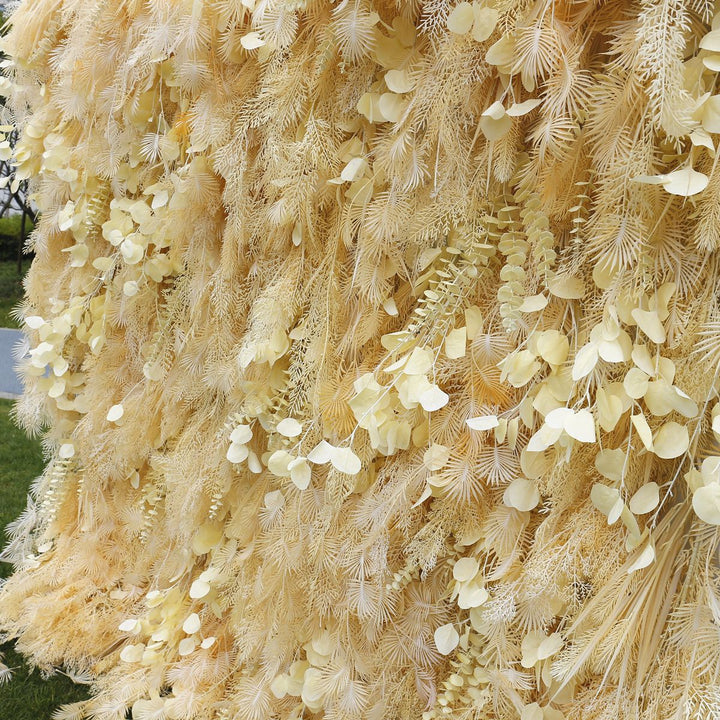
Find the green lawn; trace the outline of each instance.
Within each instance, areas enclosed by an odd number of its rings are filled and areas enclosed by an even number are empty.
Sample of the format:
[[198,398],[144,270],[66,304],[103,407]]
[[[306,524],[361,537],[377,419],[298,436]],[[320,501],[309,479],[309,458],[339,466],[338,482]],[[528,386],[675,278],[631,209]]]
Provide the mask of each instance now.
[[[0,235],[14,236],[19,237],[21,232],[21,228],[22,218],[20,214],[12,214],[0,218]],[[25,236],[27,237],[34,228],[32,221],[28,218],[26,220]]]
[[[84,699],[88,696],[85,687],[74,684],[62,674],[57,674],[47,680],[42,680],[39,673],[31,670],[13,650],[11,642],[0,648],[6,665],[15,670],[13,679],[8,683],[0,686],[0,718],[10,720],[50,720],[52,713],[59,705]],[[12,401],[0,400],[0,508],[0,527],[4,527],[21,513],[26,504],[26,494],[31,480],[41,473],[44,465],[39,441],[28,439],[22,431],[15,426],[9,416]],[[11,569],[5,564],[0,563],[0,576],[5,577]]]
[[[0,264],[0,327],[9,327],[13,328],[18,326],[16,321],[12,318],[11,313],[12,309],[18,304],[21,299],[23,294],[22,281],[23,275],[18,274],[16,261],[2,261]],[[30,265],[30,258],[24,258],[22,268],[25,273]]]
[[[17,327],[17,323],[11,316],[11,312],[21,299],[23,294],[22,283],[22,277],[29,267],[32,259],[26,256],[22,257],[22,272],[18,274],[17,263],[17,249],[21,232],[21,216],[17,214],[0,218],[0,271],[0,327]],[[32,222],[28,219],[26,223],[25,238],[29,235],[33,228]]]

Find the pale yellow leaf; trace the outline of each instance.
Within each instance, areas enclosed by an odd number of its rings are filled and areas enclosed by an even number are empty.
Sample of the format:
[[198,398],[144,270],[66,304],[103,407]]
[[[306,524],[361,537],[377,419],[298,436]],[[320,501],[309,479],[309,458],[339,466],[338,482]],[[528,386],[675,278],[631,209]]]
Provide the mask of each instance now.
[[635,514],[639,515],[647,513],[655,509],[659,503],[659,488],[656,482],[648,482],[636,491],[629,502],[629,509]]
[[124,413],[124,409],[122,404],[116,404],[111,407],[108,412],[106,418],[110,422],[117,422],[123,417]]
[[709,182],[708,176],[689,167],[686,167],[662,176],[662,183],[665,190],[670,194],[685,197],[693,196],[703,191],[707,186]]
[[134,297],[139,292],[139,287],[137,281],[126,281],[123,285],[123,294],[127,297]]
[[604,449],[597,453],[595,461],[595,466],[599,473],[611,481],[619,483],[622,479],[625,460],[625,452],[620,449]]
[[440,444],[433,443],[425,452],[423,458],[423,463],[428,470],[433,471],[439,470],[441,468],[448,462],[450,455],[450,448]]
[[437,628],[434,633],[434,638],[436,647],[439,653],[443,655],[449,655],[456,648],[459,643],[460,638],[458,633],[452,623],[448,623]]
[[702,49],[714,52],[720,52],[720,29],[713,30],[705,35],[701,40],[699,46]]
[[559,407],[549,412],[545,418],[545,423],[550,427],[556,429],[564,429],[566,423],[572,420],[574,413],[570,408],[564,407]]
[[650,299],[649,304],[649,309],[657,312],[661,322],[663,322],[670,316],[669,307],[669,302],[677,288],[676,284],[672,282],[666,282],[660,286]]
[[599,356],[596,344],[588,344],[579,349],[576,355],[572,370],[572,380],[577,381],[585,377],[592,372],[598,362]]
[[283,699],[287,694],[289,683],[289,677],[284,674],[276,676],[270,684],[270,690],[277,699]]
[[43,318],[39,316],[29,316],[24,319],[25,323],[32,329],[36,330],[43,326],[45,322]]
[[390,91],[400,94],[410,92],[413,88],[415,83],[406,69],[400,70],[393,69],[388,71],[385,75],[385,81],[387,86]]
[[488,117],[494,120],[501,120],[505,115],[505,109],[502,103],[499,100],[492,103],[481,115],[483,117]]
[[125,662],[130,663],[137,663],[141,661],[146,646],[142,643],[130,645],[124,647],[120,654],[120,659]]
[[506,418],[502,418],[498,420],[498,425],[495,429],[494,435],[497,443],[502,444],[505,440],[506,435],[508,430],[508,422]]
[[449,395],[436,386],[434,385],[429,388],[420,394],[419,398],[419,402],[423,409],[429,412],[435,411],[445,406],[449,400]]
[[418,347],[414,348],[403,369],[403,372],[408,375],[423,375],[430,371],[433,365],[433,355],[431,351],[427,349]]
[[294,438],[301,434],[302,430],[302,426],[296,419],[290,418],[285,418],[278,423],[276,427],[277,432],[287,438]]
[[521,350],[506,358],[500,363],[503,373],[503,380],[505,376],[510,384],[517,388],[521,387],[528,383],[540,369],[541,365],[536,359],[535,355],[528,350]]
[[703,484],[720,483],[720,457],[716,456],[711,456],[704,459],[701,465],[701,475]]
[[483,317],[482,310],[476,306],[467,307],[464,312],[466,326],[467,336],[469,340],[473,340],[483,327]]
[[720,415],[713,417],[711,428],[712,427],[713,432],[716,436],[720,437]]
[[210,584],[206,581],[198,579],[193,582],[190,588],[189,593],[189,597],[193,599],[199,599],[206,596],[210,591]]
[[655,550],[652,544],[648,542],[632,564],[628,567],[627,572],[629,574],[635,572],[648,566],[655,560]]
[[655,364],[646,345],[635,345],[632,351],[631,357],[636,366],[652,378],[656,372]]
[[538,661],[538,649],[541,643],[547,636],[540,630],[535,630],[528,633],[523,639],[521,645],[522,656],[521,657],[521,666],[527,669],[532,668]]
[[526,448],[521,451],[520,458],[521,469],[527,478],[536,480],[542,477],[548,469],[548,460],[543,452],[532,452]]
[[197,639],[194,637],[189,637],[180,641],[178,648],[178,652],[180,656],[185,656],[190,655],[194,651],[197,646]]
[[350,475],[356,475],[360,470],[362,465],[358,456],[348,447],[344,448],[333,448],[330,457],[330,461],[334,468],[340,472]]
[[383,121],[385,119],[380,109],[379,105],[380,93],[365,93],[360,98],[357,104],[356,108],[360,114],[366,117],[369,122],[374,123]]
[[567,358],[569,351],[569,342],[567,337],[562,333],[556,330],[547,330],[538,334],[537,341],[537,348],[540,355],[545,361],[552,365],[561,365]]
[[649,382],[644,397],[645,403],[648,409],[653,415],[661,417],[671,412],[675,407],[677,397],[674,388],[666,380],[659,378],[658,380]]
[[243,462],[248,457],[249,451],[248,447],[245,445],[232,442],[228,448],[226,455],[227,460],[232,463],[237,464]]
[[270,455],[267,462],[268,470],[277,477],[290,477],[289,464],[296,458],[285,450],[277,450]]
[[562,433],[562,428],[554,428],[544,423],[539,430],[531,437],[526,448],[530,452],[542,452],[555,443],[559,438]]
[[510,74],[515,60],[515,39],[508,34],[504,35],[489,48],[486,54],[485,59],[487,63],[498,67],[499,71],[506,74]]
[[702,62],[705,67],[713,72],[717,73],[720,72],[720,54],[715,53],[711,53],[702,57]]
[[583,281],[579,278],[565,275],[556,275],[548,282],[548,288],[551,293],[557,297],[565,299],[580,299],[584,296],[585,288]]
[[595,442],[596,438],[595,425],[595,419],[591,412],[587,410],[580,410],[565,421],[564,428],[565,432],[573,438],[580,442],[591,443]]
[[542,660],[557,654],[562,648],[563,644],[563,640],[560,633],[555,632],[543,640],[540,644],[537,651],[538,659]]
[[509,116],[514,117],[526,115],[541,104],[542,100],[539,98],[533,98],[520,103],[515,103],[508,108],[506,112]]
[[401,120],[408,106],[408,100],[402,96],[392,92],[388,92],[381,95],[378,102],[378,106],[383,117],[387,121],[395,123]]
[[458,605],[460,609],[470,609],[479,607],[487,601],[489,594],[481,582],[470,581],[462,584],[458,594]]
[[463,357],[466,353],[467,331],[465,327],[461,327],[450,331],[445,338],[445,351],[448,358],[455,359]]
[[634,399],[641,399],[645,394],[648,387],[649,377],[644,371],[636,367],[629,370],[623,382],[623,386],[628,396]]
[[363,175],[368,166],[367,160],[363,157],[354,157],[346,164],[341,173],[340,178],[345,182],[353,182]]
[[490,143],[498,140],[505,136],[510,130],[512,126],[512,118],[504,113],[499,119],[495,119],[489,116],[485,115],[480,118],[479,125],[482,132],[485,137]]
[[652,451],[653,449],[653,443],[652,432],[648,423],[645,417],[642,413],[632,415],[631,420],[643,444],[647,450]]
[[256,31],[252,31],[240,38],[240,42],[242,47],[247,50],[252,50],[256,49],[265,45],[265,41],[261,38],[260,33]]
[[499,425],[499,421],[496,415],[486,415],[467,419],[466,424],[472,429],[478,431],[483,431],[490,430],[497,427]]
[[476,558],[468,557],[458,559],[453,568],[453,576],[456,581],[460,582],[464,582],[473,580],[477,574],[479,569],[479,564]]
[[242,445],[248,443],[252,438],[252,431],[249,425],[245,424],[240,424],[233,429],[230,435],[231,442]]
[[671,459],[679,457],[685,453],[689,446],[689,435],[687,427],[672,421],[663,425],[656,433],[653,440],[653,451],[659,457],[665,459]]
[[637,308],[632,311],[631,315],[640,328],[651,341],[659,344],[665,342],[666,338],[665,330],[656,311],[647,311]]
[[712,483],[694,490],[692,502],[693,508],[697,516],[703,521],[712,525],[720,525],[720,484],[716,483]]
[[543,309],[547,306],[548,302],[547,298],[541,294],[532,296],[528,296],[524,298],[522,303],[518,309],[521,312],[529,313],[539,311]]
[[329,462],[333,452],[333,446],[326,440],[321,440],[308,454],[307,458],[311,463],[315,463],[317,465],[323,465]]
[[491,36],[499,19],[499,14],[496,9],[474,3],[473,5],[474,19],[472,26],[472,38],[478,42],[483,42]]
[[447,26],[450,31],[456,34],[463,35],[467,33],[471,30],[474,20],[474,14],[472,5],[468,2],[461,2],[450,13],[447,20]]
[[193,552],[197,555],[201,555],[207,553],[219,544],[223,537],[222,524],[207,521],[198,528],[193,536],[192,545]]
[[200,616],[196,613],[191,613],[186,619],[183,624],[183,630],[186,634],[191,635],[199,631],[201,626]]
[[699,409],[697,403],[680,389],[674,386],[673,387],[673,406],[676,411],[688,418],[693,418],[697,416]]
[[607,362],[615,363],[624,362],[630,359],[632,350],[632,342],[630,336],[625,332],[619,330],[616,335],[612,340],[604,339],[600,340],[597,345],[599,356]]
[[608,518],[608,524],[613,524],[621,515],[624,504],[622,499],[618,490],[598,483],[593,485],[590,496],[591,501],[598,510]]
[[297,488],[304,491],[309,486],[311,479],[311,469],[305,458],[299,457],[288,464],[288,469],[290,474],[290,478]]
[[506,489],[503,496],[503,501],[506,506],[511,507],[524,512],[533,510],[540,502],[541,497],[535,482],[526,478],[518,477],[513,480]]

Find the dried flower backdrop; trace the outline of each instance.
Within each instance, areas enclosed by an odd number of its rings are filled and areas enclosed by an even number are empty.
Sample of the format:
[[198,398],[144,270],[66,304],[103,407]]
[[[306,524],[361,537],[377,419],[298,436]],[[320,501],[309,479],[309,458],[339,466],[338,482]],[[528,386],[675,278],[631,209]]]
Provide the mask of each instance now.
[[27,390],[15,413],[26,429],[44,430],[48,464],[4,554],[17,568],[0,593],[0,626],[42,668],[61,665],[94,678],[94,698],[58,711],[59,719],[135,720],[321,718],[329,720],[460,719],[556,720],[717,718],[720,711],[720,593],[717,554],[720,520],[720,179],[716,151],[720,129],[720,16],[703,0],[477,0],[473,2],[349,0],[25,0],[13,17],[3,86],[23,134],[16,150],[16,182],[32,177],[42,218],[31,242],[36,254],[21,311],[32,347],[23,365]]

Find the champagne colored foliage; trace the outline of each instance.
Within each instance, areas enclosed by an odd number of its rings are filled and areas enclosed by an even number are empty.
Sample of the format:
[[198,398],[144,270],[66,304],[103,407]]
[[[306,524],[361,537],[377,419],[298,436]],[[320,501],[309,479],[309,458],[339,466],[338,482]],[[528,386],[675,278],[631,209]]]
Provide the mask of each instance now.
[[42,668],[58,665],[92,680],[92,698],[60,711],[56,717],[151,720],[361,720],[562,720],[716,718],[720,709],[720,594],[717,555],[720,521],[719,171],[715,152],[720,132],[720,22],[712,6],[696,0],[476,0],[472,2],[357,0],[25,0],[11,20],[5,88],[21,138],[15,150],[16,179],[31,178],[42,215],[31,239],[35,254],[21,311],[31,348],[22,363],[26,389],[14,412],[25,429],[43,432],[49,462],[3,556],[16,568],[0,591],[0,628]]

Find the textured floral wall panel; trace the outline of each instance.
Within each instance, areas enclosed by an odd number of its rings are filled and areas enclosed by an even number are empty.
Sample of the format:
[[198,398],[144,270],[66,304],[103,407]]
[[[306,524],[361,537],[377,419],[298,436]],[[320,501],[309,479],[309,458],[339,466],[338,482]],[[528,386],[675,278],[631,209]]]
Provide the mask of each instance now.
[[41,668],[60,666],[93,678],[93,699],[58,711],[59,719],[135,720],[596,720],[711,719],[720,715],[720,590],[717,558],[720,518],[720,271],[720,173],[716,153],[720,130],[720,22],[704,0],[474,0],[24,0],[12,19],[2,85],[22,137],[15,148],[16,181],[31,177],[41,220],[30,241],[35,254],[21,311],[31,348],[22,364],[26,388],[15,415],[26,429],[43,432],[48,462],[4,554],[16,569],[0,592],[0,627]]

